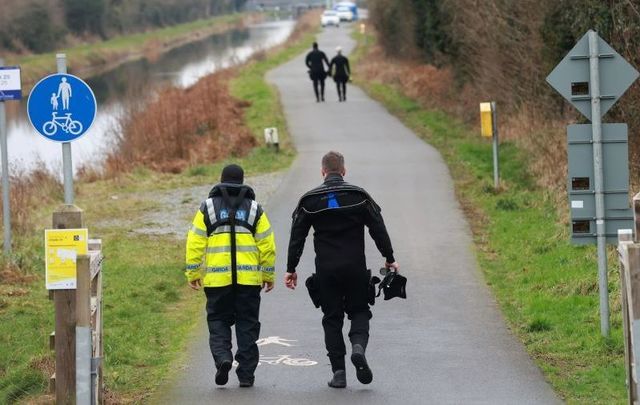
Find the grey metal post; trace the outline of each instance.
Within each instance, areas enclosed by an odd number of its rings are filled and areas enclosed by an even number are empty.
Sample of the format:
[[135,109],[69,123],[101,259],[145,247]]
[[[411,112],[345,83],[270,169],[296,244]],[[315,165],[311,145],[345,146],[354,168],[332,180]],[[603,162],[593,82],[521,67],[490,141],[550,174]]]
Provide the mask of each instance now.
[[[71,142],[64,142],[62,145],[63,165],[64,193],[65,204],[74,204],[74,196],[73,173],[72,163]],[[58,73],[65,74],[67,73],[66,54],[56,54],[57,62],[57,67]]]
[[494,178],[494,188],[497,189],[499,188],[499,150],[498,146],[499,142],[497,120],[496,103],[491,101],[492,119],[493,147],[493,156]]
[[[10,187],[9,176],[8,153],[6,120],[5,105],[3,101],[0,101],[0,142],[2,165],[2,195],[3,209],[4,245],[3,250],[5,255],[9,255],[11,252],[12,243],[10,209]],[[0,66],[3,66],[4,60],[0,57]]]
[[92,336],[92,332],[90,327],[82,326],[84,327],[76,326],[76,351],[75,355],[76,367],[76,405],[89,405],[94,403],[92,393],[92,382],[93,380],[91,367],[92,363],[92,356],[91,358],[92,348],[91,342]]
[[593,142],[594,179],[596,216],[596,226],[599,282],[600,302],[601,332],[604,337],[609,337],[609,313],[608,290],[605,214],[603,159],[602,142],[599,67],[599,60],[598,37],[596,32],[590,30],[589,35],[590,82]]

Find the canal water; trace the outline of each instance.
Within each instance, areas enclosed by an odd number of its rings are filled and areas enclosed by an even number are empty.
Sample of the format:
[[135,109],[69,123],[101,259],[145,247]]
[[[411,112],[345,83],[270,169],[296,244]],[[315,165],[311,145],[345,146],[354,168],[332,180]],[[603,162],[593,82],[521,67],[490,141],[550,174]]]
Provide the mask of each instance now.
[[[163,86],[171,85],[185,88],[191,86],[201,78],[218,70],[244,62],[254,54],[284,42],[293,30],[295,21],[287,20],[263,23],[211,36],[173,49],[153,60],[145,58],[123,64],[112,70],[93,77],[83,77],[93,90],[98,102],[98,113],[93,126],[86,134],[72,143],[73,165],[75,170],[85,165],[99,165],[109,151],[113,148],[118,131],[118,117],[125,112],[128,104],[142,101],[152,96],[155,90]],[[61,144],[47,140],[36,132],[28,121],[26,112],[27,94],[21,102],[7,102],[7,111],[9,163],[13,169],[28,170],[41,163],[58,174],[61,169]]]

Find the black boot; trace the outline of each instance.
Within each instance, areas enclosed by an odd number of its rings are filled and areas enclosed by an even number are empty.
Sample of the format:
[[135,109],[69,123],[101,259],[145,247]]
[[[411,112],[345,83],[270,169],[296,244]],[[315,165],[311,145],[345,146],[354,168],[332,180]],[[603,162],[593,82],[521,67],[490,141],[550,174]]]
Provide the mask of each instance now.
[[239,383],[239,387],[246,388],[252,387],[254,384],[254,379],[249,379],[245,380],[240,380]]
[[328,386],[334,388],[345,388],[347,384],[346,383],[346,374],[345,370],[336,370],[334,373],[332,380],[328,382]]
[[356,369],[356,373],[358,381],[364,384],[368,384],[372,382],[373,377],[372,372],[368,365],[365,355],[365,351],[362,345],[358,344],[354,344],[352,347],[352,351],[351,360],[354,365]]
[[232,367],[232,362],[229,360],[225,360],[220,363],[220,364],[215,375],[215,383],[218,385],[223,385],[227,384],[228,380],[228,374]]

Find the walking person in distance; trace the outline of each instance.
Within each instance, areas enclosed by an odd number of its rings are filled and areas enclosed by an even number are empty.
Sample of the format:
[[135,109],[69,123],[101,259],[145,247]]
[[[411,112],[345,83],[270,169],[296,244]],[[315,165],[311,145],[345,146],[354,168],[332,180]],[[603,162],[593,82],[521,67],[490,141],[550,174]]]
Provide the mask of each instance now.
[[254,374],[259,362],[259,352],[256,344],[260,331],[259,312],[262,287],[267,293],[273,289],[276,250],[273,232],[266,214],[256,201],[254,191],[243,183],[245,174],[239,165],[228,165],[223,169],[220,183],[214,186],[196,213],[187,237],[186,250],[186,275],[189,286],[196,291],[203,287],[207,300],[206,306],[210,348],[216,367],[215,384],[226,385],[233,361],[231,326],[235,324],[237,347],[235,359],[239,364],[236,371],[240,387],[251,387],[254,383]]
[[314,41],[312,51],[307,54],[305,61],[306,66],[309,70],[310,79],[313,81],[313,87],[317,102],[324,101],[325,81],[329,67],[329,62],[326,54],[318,49],[318,44]]
[[330,65],[329,71],[336,84],[340,103],[341,102],[346,101],[346,85],[349,80],[351,73],[348,58],[342,55],[342,49],[339,45],[336,49],[337,55],[331,60]]
[[304,248],[305,240],[310,228],[314,228],[314,240],[316,273],[309,280],[317,292],[317,296],[323,315],[322,321],[326,347],[334,376],[327,385],[334,388],[346,388],[345,344],[342,332],[345,312],[351,321],[349,338],[352,345],[351,360],[356,370],[357,379],[364,384],[369,384],[374,377],[365,357],[369,336],[369,321],[372,316],[369,306],[368,296],[370,275],[367,269],[365,255],[364,226],[368,227],[369,232],[382,256],[386,258],[385,267],[397,271],[399,267],[395,260],[390,240],[381,213],[381,209],[364,189],[345,182],[343,178],[346,172],[342,154],[331,151],[322,158],[321,173],[324,179],[324,183],[303,195],[294,212],[288,251],[287,273],[284,280],[287,287],[294,290],[297,285],[297,268]]

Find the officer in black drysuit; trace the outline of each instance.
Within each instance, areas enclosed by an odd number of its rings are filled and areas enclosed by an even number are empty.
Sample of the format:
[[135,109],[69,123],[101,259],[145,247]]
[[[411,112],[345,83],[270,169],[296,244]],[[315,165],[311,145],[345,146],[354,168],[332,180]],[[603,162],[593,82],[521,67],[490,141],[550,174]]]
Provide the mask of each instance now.
[[[307,54],[305,61],[306,66],[309,70],[310,79],[312,80],[315,94],[317,102],[324,101],[325,80],[327,76],[327,72],[329,67],[329,61],[325,53],[318,49],[318,45],[315,41],[313,44],[313,50]],[[325,63],[327,67],[325,70]]]
[[342,51],[341,47],[336,47],[337,55],[331,60],[329,70],[330,74],[333,78],[336,84],[340,103],[341,102],[346,101],[346,84],[349,80],[351,73],[348,58],[342,55]]
[[328,386],[336,388],[346,387],[345,360],[346,351],[342,331],[345,311],[351,321],[349,336],[353,348],[351,359],[355,367],[358,380],[366,385],[372,381],[372,374],[364,355],[369,336],[369,321],[372,315],[368,303],[368,294],[370,274],[367,270],[365,255],[364,229],[366,225],[378,249],[386,259],[385,267],[398,270],[398,265],[395,261],[391,244],[379,207],[366,191],[343,181],[344,163],[342,155],[336,152],[329,152],[323,159],[322,171],[324,183],[303,196],[294,212],[288,252],[288,260],[285,285],[292,290],[297,284],[296,268],[302,254],[309,229],[314,228],[315,263],[316,267],[315,286],[319,293],[320,305],[324,315],[322,322],[324,330],[326,347],[334,375]]

